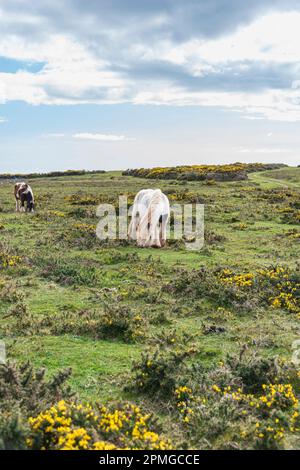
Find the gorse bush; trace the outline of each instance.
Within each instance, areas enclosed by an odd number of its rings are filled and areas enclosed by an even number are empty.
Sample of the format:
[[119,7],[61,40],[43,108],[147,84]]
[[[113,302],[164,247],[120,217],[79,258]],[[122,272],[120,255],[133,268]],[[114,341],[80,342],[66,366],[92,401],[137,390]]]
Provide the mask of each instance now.
[[291,270],[285,267],[275,266],[276,267],[261,268],[251,272],[237,273],[230,269],[226,268],[219,268],[212,270],[203,267],[197,270],[189,271],[183,269],[172,283],[164,287],[165,290],[170,290],[176,294],[181,294],[185,293],[194,298],[201,297],[206,297],[218,305],[222,305],[226,307],[232,307],[249,310],[257,306],[270,306],[275,309],[281,308],[291,313],[300,314],[300,272]]
[[68,216],[69,216],[76,219],[96,219],[96,215],[95,210],[91,208],[80,207],[76,207],[68,211]]
[[[147,324],[143,317],[127,307],[118,305],[112,306],[106,305],[103,310],[85,310],[74,312],[66,312],[56,315],[51,323],[45,319],[45,327],[49,329],[49,327],[52,334],[66,334],[66,333],[91,337],[97,339],[118,339],[127,342],[134,342],[143,339],[146,333],[145,328]],[[44,327],[42,322],[41,327]]]
[[0,268],[14,267],[15,266],[21,263],[22,259],[20,256],[14,255],[10,255],[4,252],[0,252]]
[[300,429],[299,410],[299,375],[295,366],[278,360],[262,358],[250,352],[243,350],[240,355],[229,356],[215,368],[205,369],[200,364],[196,364],[192,367],[190,376],[186,375],[184,384],[182,378],[174,392],[174,410],[177,414],[179,420],[185,427],[185,433],[191,443],[198,448],[219,449],[229,448],[244,449],[254,448],[264,449],[285,447],[287,438],[291,433],[297,435]]
[[191,369],[191,383],[193,389],[196,385],[203,388],[216,384],[221,388],[229,386],[243,389],[247,393],[258,393],[261,389],[263,384],[267,384],[286,381],[298,383],[297,366],[276,356],[271,358],[261,356],[251,349],[244,345],[239,354],[228,354],[224,360],[218,363],[216,367],[206,369],[200,362],[195,362]]
[[205,243],[209,245],[215,245],[224,242],[226,239],[226,237],[220,234],[218,234],[211,230],[205,230],[204,236],[205,240]]
[[35,216],[38,219],[42,221],[50,222],[54,221],[58,219],[62,219],[66,217],[66,213],[61,211],[55,210],[44,210],[44,211],[36,213]]
[[132,373],[132,377],[129,385],[125,388],[135,390],[151,397],[158,396],[164,399],[168,399],[172,396],[175,386],[178,381],[180,376],[184,374],[187,369],[187,360],[191,358],[198,350],[190,342],[190,337],[178,337],[175,331],[165,335],[163,333],[146,352],[142,353],[140,360],[133,363]]
[[83,405],[79,403],[61,401],[56,405],[46,410],[35,417],[30,417],[29,422],[31,430],[31,435],[27,442],[30,448],[40,450],[120,450],[137,449],[150,450],[156,449],[163,450],[172,448],[169,440],[164,440],[154,431],[155,423],[150,415],[143,415],[139,407],[131,404],[120,405],[115,408],[108,408],[103,406],[93,407],[88,404]]
[[114,204],[118,199],[118,195],[116,194],[110,195],[112,194],[96,194],[98,195],[90,194],[85,194],[81,192],[71,195],[66,196],[65,195],[64,200],[70,204],[76,206],[84,206],[97,205],[101,203],[107,203]]
[[16,407],[14,407],[8,411],[0,411],[0,450],[25,450],[27,447],[26,440],[29,436],[29,428],[26,422],[24,422],[22,412]]
[[3,301],[11,303],[19,301],[24,299],[24,294],[19,290],[16,282],[14,281],[1,281],[0,279],[0,299]]
[[100,241],[96,236],[96,225],[89,224],[81,222],[82,223],[76,223],[66,230],[59,235],[58,241],[68,245],[68,246],[73,247],[80,249],[90,248],[94,246],[100,245]]
[[95,266],[91,264],[79,264],[77,260],[52,259],[46,258],[48,259],[39,259],[35,260],[36,264],[41,268],[41,276],[56,282],[62,285],[96,286],[99,282],[99,274]]
[[104,305],[103,310],[95,309],[90,309],[75,311],[67,311],[59,312],[50,316],[41,314],[35,315],[31,313],[26,303],[22,301],[13,305],[8,311],[4,318],[10,320],[2,328],[6,335],[14,336],[25,335],[59,335],[70,334],[78,336],[86,336],[95,339],[116,339],[129,343],[143,340],[146,336],[147,327],[148,323],[144,317],[128,307],[115,305],[116,306]]
[[128,342],[139,340],[145,337],[147,323],[143,316],[134,312],[134,311],[127,307],[107,306],[101,317],[101,334],[106,338],[119,338]]
[[145,178],[159,179],[199,180],[224,181],[230,181],[247,179],[247,172],[268,170],[280,168],[285,165],[253,163],[248,164],[244,163],[233,163],[235,164],[213,165],[198,165],[170,167],[157,167],[148,169],[144,168],[127,170],[123,172],[123,175],[133,176]]
[[5,241],[1,240],[0,243],[0,269],[2,269],[14,267],[20,264],[23,260],[21,256],[20,257],[18,253],[15,253],[14,249],[10,246],[10,244]]
[[19,300],[11,306],[6,314],[3,318],[9,321],[4,329],[5,333],[8,335],[12,334],[13,335],[33,334],[37,332],[35,318],[30,311],[27,304],[24,300],[24,297]]
[[292,240],[292,241],[296,241],[300,242],[300,230],[295,229],[291,229],[284,233],[284,236]]
[[291,380],[296,370],[289,364],[284,362],[277,357],[273,358],[265,358],[253,353],[246,353],[241,355],[228,355],[225,362],[222,366],[222,369],[227,368],[231,376],[235,377],[237,381],[246,393],[257,393],[262,389],[263,384],[276,382],[277,381]]
[[[222,285],[218,280],[219,269],[213,270],[202,266],[200,269],[194,270],[180,270],[174,280],[163,288],[166,292],[171,292],[178,296],[184,295],[192,299],[203,298],[207,298],[213,302],[216,306],[233,307],[241,308],[247,305],[249,298],[249,293],[245,290],[240,289],[239,286],[233,285]],[[257,303],[256,299],[252,300]]]
[[71,374],[71,369],[67,369],[60,371],[51,378],[46,378],[46,369],[34,369],[29,362],[18,366],[14,362],[10,362],[5,365],[0,365],[0,395],[1,411],[5,410],[9,411],[14,406],[18,406],[21,411],[26,415],[38,412],[48,406],[63,398],[74,396],[71,389],[66,383]]
[[291,384],[264,384],[260,392],[256,395],[244,393],[241,388],[233,389],[229,386],[222,389],[215,385],[203,395],[195,396],[189,387],[176,389],[177,407],[180,418],[187,428],[190,441],[203,448],[233,448],[274,449],[284,447],[285,432],[292,433],[300,432],[299,409],[299,402]]
[[[195,350],[187,350],[183,341],[173,331],[163,341],[164,333],[154,341],[154,351],[141,359],[134,371],[136,379],[144,382],[139,391],[156,400],[156,406],[163,405],[168,401],[168,408],[172,415],[177,437],[176,444],[177,448],[218,449],[278,449],[287,447],[292,436],[296,437],[300,430],[299,409],[299,371],[291,364],[273,359],[264,359],[244,349],[236,356],[229,356],[213,368],[206,368],[197,361],[190,363]],[[61,371],[51,378],[45,379],[45,369],[34,370],[29,363],[19,367],[12,363],[0,367],[0,449],[68,450],[157,450],[171,449],[172,445],[161,429],[153,415],[143,413],[139,406],[129,403],[119,403],[107,405],[82,403],[75,399],[66,382],[70,375],[70,370]],[[156,355],[161,350],[161,356]]]
[[33,414],[35,414],[54,404],[62,398],[68,398],[73,396],[71,389],[66,383],[71,373],[70,368],[59,372],[51,378],[46,379],[45,375],[46,371],[43,369],[34,370],[32,366],[28,363],[18,366],[12,362],[5,365],[0,365],[0,449],[19,449],[26,448],[26,443],[25,441],[29,434],[29,428],[27,424],[27,418]]
[[165,194],[167,195],[169,200],[172,202],[196,203],[204,203],[204,200],[202,196],[197,193],[190,191],[187,190],[183,191],[178,191],[174,192],[173,190],[165,190]]
[[162,450],[171,448],[170,441],[161,437],[158,433],[160,429],[152,415],[142,413],[141,409],[133,404],[126,403],[108,407],[97,405],[83,404],[74,399],[72,391],[65,383],[70,376],[71,370],[61,371],[48,380],[45,379],[45,369],[34,370],[29,363],[20,366],[11,363],[0,366],[0,449],[70,450],[158,449]]

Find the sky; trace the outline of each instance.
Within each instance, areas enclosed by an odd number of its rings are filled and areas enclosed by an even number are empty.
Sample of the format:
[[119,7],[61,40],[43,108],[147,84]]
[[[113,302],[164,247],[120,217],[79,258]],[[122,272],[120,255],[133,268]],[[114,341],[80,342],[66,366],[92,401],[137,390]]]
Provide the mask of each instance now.
[[0,0],[0,172],[5,173],[81,169],[119,169],[187,164],[243,162],[281,162],[293,165],[300,165],[300,0],[156,0]]

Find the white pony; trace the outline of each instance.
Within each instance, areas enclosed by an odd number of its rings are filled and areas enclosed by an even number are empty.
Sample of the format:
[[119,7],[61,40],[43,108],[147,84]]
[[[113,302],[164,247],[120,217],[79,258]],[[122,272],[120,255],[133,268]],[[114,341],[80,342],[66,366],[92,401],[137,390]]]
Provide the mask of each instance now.
[[137,244],[141,247],[155,247],[159,248],[165,246],[167,235],[167,225],[170,215],[170,205],[167,196],[159,189],[152,191],[147,211],[144,214],[139,223],[137,230]]
[[137,231],[141,220],[147,211],[151,198],[152,194],[154,193],[154,189],[144,189],[139,191],[135,197],[131,213],[132,218],[131,219],[128,230],[128,237],[133,240],[137,240]]

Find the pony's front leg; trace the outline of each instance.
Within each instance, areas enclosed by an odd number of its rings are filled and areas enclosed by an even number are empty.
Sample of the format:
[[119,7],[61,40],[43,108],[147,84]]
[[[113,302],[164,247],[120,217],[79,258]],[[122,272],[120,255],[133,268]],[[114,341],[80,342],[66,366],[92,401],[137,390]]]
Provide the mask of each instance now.
[[153,227],[150,238],[148,244],[148,246],[155,248],[160,248],[161,246],[160,227],[161,226],[157,226]]
[[20,212],[20,200],[16,199],[16,209],[15,207],[16,212]]
[[133,216],[129,224],[128,231],[128,238],[132,240],[136,240],[136,223],[134,218]]
[[131,222],[130,220],[128,231],[128,235],[129,239],[133,240],[137,240],[137,232],[139,225],[140,221],[140,217],[139,213],[134,213],[133,211],[132,215]]

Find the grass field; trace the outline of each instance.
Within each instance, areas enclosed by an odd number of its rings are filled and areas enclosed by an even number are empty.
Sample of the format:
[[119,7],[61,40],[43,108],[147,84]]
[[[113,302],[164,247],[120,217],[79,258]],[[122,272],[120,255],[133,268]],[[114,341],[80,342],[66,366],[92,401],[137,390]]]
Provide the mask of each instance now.
[[[187,360],[187,369],[192,363],[211,371],[230,355],[239,354],[241,350],[271,360],[278,356],[290,361],[292,353],[292,342],[300,338],[299,317],[299,287],[294,279],[299,271],[300,247],[300,168],[284,168],[276,170],[249,174],[249,180],[217,183],[149,180],[121,175],[120,171],[91,175],[33,179],[30,183],[35,193],[37,207],[34,214],[14,213],[13,183],[4,181],[0,186],[0,257],[2,264],[0,272],[0,333],[6,344],[8,359],[23,362],[29,360],[36,366],[46,366],[49,376],[63,368],[71,366],[73,372],[69,382],[82,400],[106,403],[128,400],[139,404],[160,418],[163,433],[177,445],[230,448],[238,439],[219,431],[216,436],[206,436],[209,443],[204,445],[205,431],[199,429],[197,436],[177,419],[171,407],[171,397],[155,398],[155,394],[137,390],[135,372],[132,368],[133,361],[139,361],[142,353],[172,336],[183,348],[193,344],[196,352]],[[99,202],[117,202],[118,194],[126,194],[132,199],[136,192],[143,187],[159,187],[169,195],[171,201],[189,202],[197,199],[205,204],[205,246],[198,252],[189,252],[177,241],[160,250],[140,249],[130,242],[100,242],[94,235],[97,220],[95,210]],[[259,288],[266,289],[263,283],[239,302],[240,291],[234,292],[235,302],[222,295],[222,282],[232,283],[213,273],[218,269],[228,269],[236,275],[255,272],[260,269],[271,269],[276,265],[288,270],[291,281],[295,283],[294,303],[292,307],[283,302],[275,304],[269,285],[270,296],[261,301]],[[284,448],[299,447],[299,438],[288,429],[281,444]],[[200,267],[204,267],[219,286],[204,280],[200,291],[196,275]],[[240,447],[252,448],[256,445],[250,440]],[[193,381],[193,374],[189,370],[186,381]],[[122,324],[124,317],[128,319],[126,325]],[[186,285],[178,284],[186,278]]]

